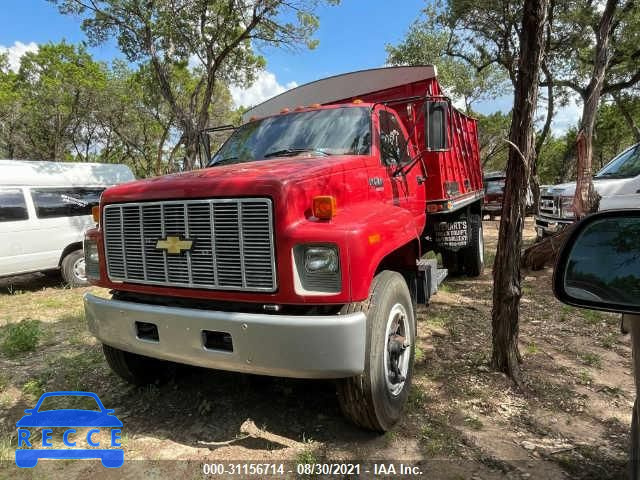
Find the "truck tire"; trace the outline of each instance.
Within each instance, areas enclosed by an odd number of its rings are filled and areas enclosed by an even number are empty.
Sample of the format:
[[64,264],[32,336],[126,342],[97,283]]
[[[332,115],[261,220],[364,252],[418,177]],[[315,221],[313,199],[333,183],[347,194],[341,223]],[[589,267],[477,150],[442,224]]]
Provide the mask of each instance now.
[[363,302],[345,305],[342,313],[350,313],[361,311],[366,314],[366,343],[364,372],[358,376],[339,380],[337,386],[339,404],[344,415],[358,425],[364,428],[381,432],[389,430],[401,417],[409,394],[412,378],[416,332],[415,315],[408,286],[402,275],[392,271],[382,271],[373,280],[368,299]]
[[131,353],[103,344],[103,352],[106,360],[113,372],[129,383],[138,386],[157,383],[161,383],[169,379],[172,373],[172,363]]
[[61,272],[65,283],[71,287],[80,287],[89,285],[85,271],[84,254],[82,249],[78,249],[71,252],[64,257],[61,264]]
[[483,229],[480,215],[471,215],[469,219],[470,228],[471,244],[470,246],[461,251],[464,261],[464,270],[469,277],[476,277],[481,275],[484,269],[484,252]]

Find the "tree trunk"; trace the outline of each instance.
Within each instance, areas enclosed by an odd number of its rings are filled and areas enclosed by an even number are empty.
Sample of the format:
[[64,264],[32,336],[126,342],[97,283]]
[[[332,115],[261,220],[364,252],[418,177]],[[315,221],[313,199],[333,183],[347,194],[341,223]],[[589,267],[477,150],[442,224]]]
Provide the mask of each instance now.
[[568,226],[558,233],[547,237],[526,249],[522,256],[521,267],[533,270],[541,270],[548,264],[554,261],[566,240],[576,224],[575,223]]
[[534,152],[534,116],[536,108],[540,68],[543,51],[543,37],[549,0],[525,0],[523,9],[522,26],[520,37],[520,52],[515,90],[513,114],[510,132],[510,148],[506,174],[507,175],[494,272],[492,323],[493,342],[492,363],[493,368],[505,373],[518,385],[522,384],[520,374],[519,362],[521,358],[518,348],[519,314],[519,304],[521,296],[520,253],[525,212],[525,203],[531,163]]
[[[598,199],[592,180],[593,138],[595,123],[606,72],[609,64],[609,46],[614,14],[619,0],[607,0],[604,10],[600,19],[596,33],[596,46],[593,71],[590,82],[585,91],[581,124],[582,144],[578,140],[579,164],[577,170],[577,180],[573,203],[576,214],[578,218],[593,210]],[[580,155],[584,156],[580,160]]]

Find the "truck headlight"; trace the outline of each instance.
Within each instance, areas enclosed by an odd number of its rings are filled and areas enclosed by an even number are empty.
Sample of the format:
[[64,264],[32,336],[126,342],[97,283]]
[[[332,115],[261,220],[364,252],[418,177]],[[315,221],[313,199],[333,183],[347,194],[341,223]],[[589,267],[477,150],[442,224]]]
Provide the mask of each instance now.
[[100,278],[100,273],[99,254],[97,242],[91,238],[84,238],[83,247],[85,259],[85,273],[88,279],[99,280]]
[[318,295],[339,293],[342,287],[341,282],[340,259],[337,245],[331,244],[300,244],[293,247],[294,290],[300,295]]
[[571,219],[575,218],[575,213],[573,207],[573,197],[564,196],[560,198],[560,209],[561,217],[564,218]]
[[310,273],[322,273],[320,272],[333,273],[338,272],[339,268],[339,262],[337,249],[333,247],[323,246],[314,246],[305,248],[304,260],[305,270]]

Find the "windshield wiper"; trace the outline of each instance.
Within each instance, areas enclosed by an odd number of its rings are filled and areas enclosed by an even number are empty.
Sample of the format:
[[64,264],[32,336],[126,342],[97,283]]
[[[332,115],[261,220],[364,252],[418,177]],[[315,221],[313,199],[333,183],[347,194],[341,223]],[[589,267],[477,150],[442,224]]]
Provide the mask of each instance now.
[[263,155],[264,158],[268,158],[280,156],[289,156],[297,154],[306,152],[310,152],[319,153],[325,156],[329,156],[329,153],[320,149],[312,148],[301,148],[289,147],[286,148],[270,152]]

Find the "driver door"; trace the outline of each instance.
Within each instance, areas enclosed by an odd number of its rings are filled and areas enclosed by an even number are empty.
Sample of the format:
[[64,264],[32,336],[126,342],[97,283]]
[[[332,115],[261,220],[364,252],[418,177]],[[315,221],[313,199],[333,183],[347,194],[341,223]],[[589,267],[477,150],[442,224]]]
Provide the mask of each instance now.
[[369,171],[369,187],[379,199],[409,210],[416,216],[424,216],[424,187],[423,180],[424,176],[422,162],[413,165],[412,160],[418,152],[409,140],[407,131],[394,110],[384,106],[380,106],[376,109],[377,131],[377,146],[378,156],[374,156],[375,164],[371,164]]

